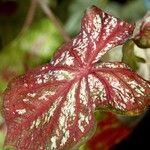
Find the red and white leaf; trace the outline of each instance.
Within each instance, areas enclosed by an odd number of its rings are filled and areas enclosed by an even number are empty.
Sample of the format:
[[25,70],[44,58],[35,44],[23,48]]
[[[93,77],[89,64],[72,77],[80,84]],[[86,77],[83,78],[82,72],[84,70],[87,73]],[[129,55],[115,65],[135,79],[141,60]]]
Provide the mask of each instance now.
[[141,78],[122,64],[103,63],[95,64],[103,54],[113,47],[124,42],[132,32],[133,26],[109,15],[103,12],[99,9],[93,6],[86,13],[82,21],[82,29],[78,36],[70,42],[61,47],[55,55],[53,60],[49,63],[33,70],[24,75],[13,80],[10,84],[4,95],[4,109],[7,128],[7,134],[5,144],[13,146],[19,150],[43,150],[47,149],[56,150],[66,150],[77,148],[82,142],[87,140],[93,133],[95,119],[93,114],[96,108],[112,107],[113,110],[118,110],[122,112],[139,112],[144,110],[149,103],[148,97],[150,93],[150,84]]
[[[39,74],[36,70],[32,72],[27,74],[21,78],[17,79],[10,85],[11,91],[8,91],[4,98],[8,100],[5,102],[5,114],[6,120],[8,127],[8,132],[7,136],[6,143],[14,146],[21,150],[28,149],[46,149],[47,146],[49,150],[50,149],[68,149],[72,147],[76,146],[76,144],[82,142],[85,138],[91,131],[91,129],[94,125],[93,109],[88,92],[88,88],[86,78],[84,77],[80,80],[74,76],[75,71],[70,71],[71,77],[66,73],[64,69],[58,69],[56,73],[52,74],[53,70],[52,67],[45,66],[45,67],[38,68]],[[18,82],[20,86],[15,86]],[[48,78],[50,80],[45,80]]]
[[95,66],[92,73],[88,75],[90,85],[90,90],[94,96],[92,96],[92,98],[97,107],[104,108],[108,108],[112,110],[117,111],[124,113],[130,114],[131,113],[137,114],[142,112],[146,107],[146,106],[150,104],[150,82],[146,81],[139,76],[134,72],[128,68],[125,64],[117,62],[115,63],[103,63],[96,65]]
[[105,13],[98,8],[94,6],[93,5],[86,13],[82,20],[81,33],[80,31],[79,35],[70,42],[61,47],[56,54],[53,61],[51,63],[55,66],[61,64],[62,66],[62,64],[70,66],[82,66],[89,65],[89,64],[97,62],[107,51],[117,45],[123,44],[122,43],[126,40],[127,40],[129,36],[132,32],[134,28],[134,26],[112,16]]

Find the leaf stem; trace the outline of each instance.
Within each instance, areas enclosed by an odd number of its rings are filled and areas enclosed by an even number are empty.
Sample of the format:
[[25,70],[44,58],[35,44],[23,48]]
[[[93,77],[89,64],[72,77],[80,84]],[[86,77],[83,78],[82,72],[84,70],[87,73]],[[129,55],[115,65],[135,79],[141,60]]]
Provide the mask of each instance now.
[[54,15],[52,11],[48,6],[47,2],[44,0],[37,0],[38,3],[43,11],[47,16],[56,26],[66,42],[70,41],[70,38],[66,31],[64,29],[62,24],[58,18]]
[[21,34],[27,31],[30,26],[31,26],[33,19],[35,15],[36,7],[37,9],[37,4],[36,0],[31,0],[30,6],[28,11],[27,14],[25,21],[20,33]]

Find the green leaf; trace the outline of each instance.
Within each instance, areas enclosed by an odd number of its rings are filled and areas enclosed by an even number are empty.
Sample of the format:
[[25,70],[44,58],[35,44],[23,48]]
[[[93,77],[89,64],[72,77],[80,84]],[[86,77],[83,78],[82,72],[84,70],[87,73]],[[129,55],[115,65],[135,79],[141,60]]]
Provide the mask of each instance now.
[[145,59],[135,55],[134,50],[134,42],[131,40],[127,41],[123,46],[122,51],[123,54],[122,61],[123,62],[130,66],[133,70],[138,70],[139,68],[139,64],[137,63],[145,63]]

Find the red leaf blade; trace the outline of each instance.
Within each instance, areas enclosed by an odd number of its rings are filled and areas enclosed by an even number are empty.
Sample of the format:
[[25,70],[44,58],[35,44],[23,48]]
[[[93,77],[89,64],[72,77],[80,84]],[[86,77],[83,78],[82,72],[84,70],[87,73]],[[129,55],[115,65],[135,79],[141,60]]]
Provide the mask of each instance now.
[[93,56],[87,59],[88,60],[89,59],[88,63],[94,63],[100,60],[100,59],[107,51],[116,46],[121,44],[126,40],[127,40],[132,33],[134,28],[134,26],[125,22],[106,13],[94,6],[90,8],[90,9],[87,13],[83,19],[82,24],[82,29],[81,31],[83,35],[83,39],[86,39],[87,36],[89,36],[91,42],[89,44],[90,50],[88,47],[88,51],[86,55],[90,54],[91,52]]
[[125,112],[129,114],[137,114],[142,112],[150,103],[150,82],[146,81],[139,76],[134,72],[128,68],[125,64],[121,63],[102,63],[98,65],[97,65],[93,71],[93,72],[89,77],[89,83],[91,87],[90,90],[92,91],[90,92],[94,94],[93,100],[97,103],[97,107],[109,107],[110,109],[114,109],[114,111],[119,111],[125,113]]
[[82,26],[81,31],[78,36],[68,43],[61,48],[59,49],[59,53],[57,53],[52,62],[53,65],[64,64],[70,66],[79,66],[88,65],[92,63],[94,63],[100,60],[101,56],[103,56],[107,51],[116,46],[121,44],[128,39],[131,34],[132,34],[134,27],[134,26],[125,22],[106,13],[94,6],[87,10],[87,11],[82,20]]
[[[91,129],[94,125],[93,109],[90,103],[89,98],[87,92],[85,94],[83,90],[87,91],[87,83],[85,77],[79,81],[72,80],[63,83],[59,82],[56,77],[61,75],[59,71],[58,72],[48,77],[49,81],[48,81],[51,86],[46,84],[41,86],[41,81],[43,85],[44,76],[49,74],[49,70],[43,72],[40,76],[34,72],[29,73],[22,77],[22,84],[25,85],[29,77],[28,88],[22,90],[15,88],[15,84],[10,85],[12,90],[5,96],[5,99],[12,97],[9,101],[5,101],[5,112],[6,120],[8,127],[8,132],[6,140],[6,143],[12,145],[18,149],[45,149],[45,147],[52,149],[68,149],[75,146],[84,140],[87,135],[91,134]],[[56,83],[50,82],[55,76]],[[31,86],[34,82],[35,89]],[[63,77],[67,77],[63,74],[61,74]],[[38,87],[36,84],[38,80]],[[91,108],[87,108],[88,105]],[[64,80],[65,82],[64,78],[60,77]],[[17,83],[17,79],[15,82]],[[37,69],[40,70],[40,68]]]

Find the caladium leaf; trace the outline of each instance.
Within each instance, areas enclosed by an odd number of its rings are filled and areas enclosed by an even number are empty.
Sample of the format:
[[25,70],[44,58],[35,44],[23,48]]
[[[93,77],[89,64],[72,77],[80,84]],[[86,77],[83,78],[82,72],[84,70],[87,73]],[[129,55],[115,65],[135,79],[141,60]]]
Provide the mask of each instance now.
[[144,110],[149,103],[150,84],[137,75],[123,64],[119,63],[96,63],[109,49],[119,44],[122,44],[132,33],[134,27],[131,25],[105,13],[93,5],[86,13],[82,21],[82,29],[78,36],[68,43],[61,47],[55,55],[53,60],[49,63],[33,70],[24,75],[13,80],[6,91],[4,97],[4,105],[5,117],[8,130],[5,143],[6,145],[10,145],[22,150],[41,150],[45,149],[58,150],[76,149],[82,142],[87,140],[93,133],[95,123],[94,114],[93,114],[96,108],[108,108],[116,111],[132,113],[133,112],[138,113]]

